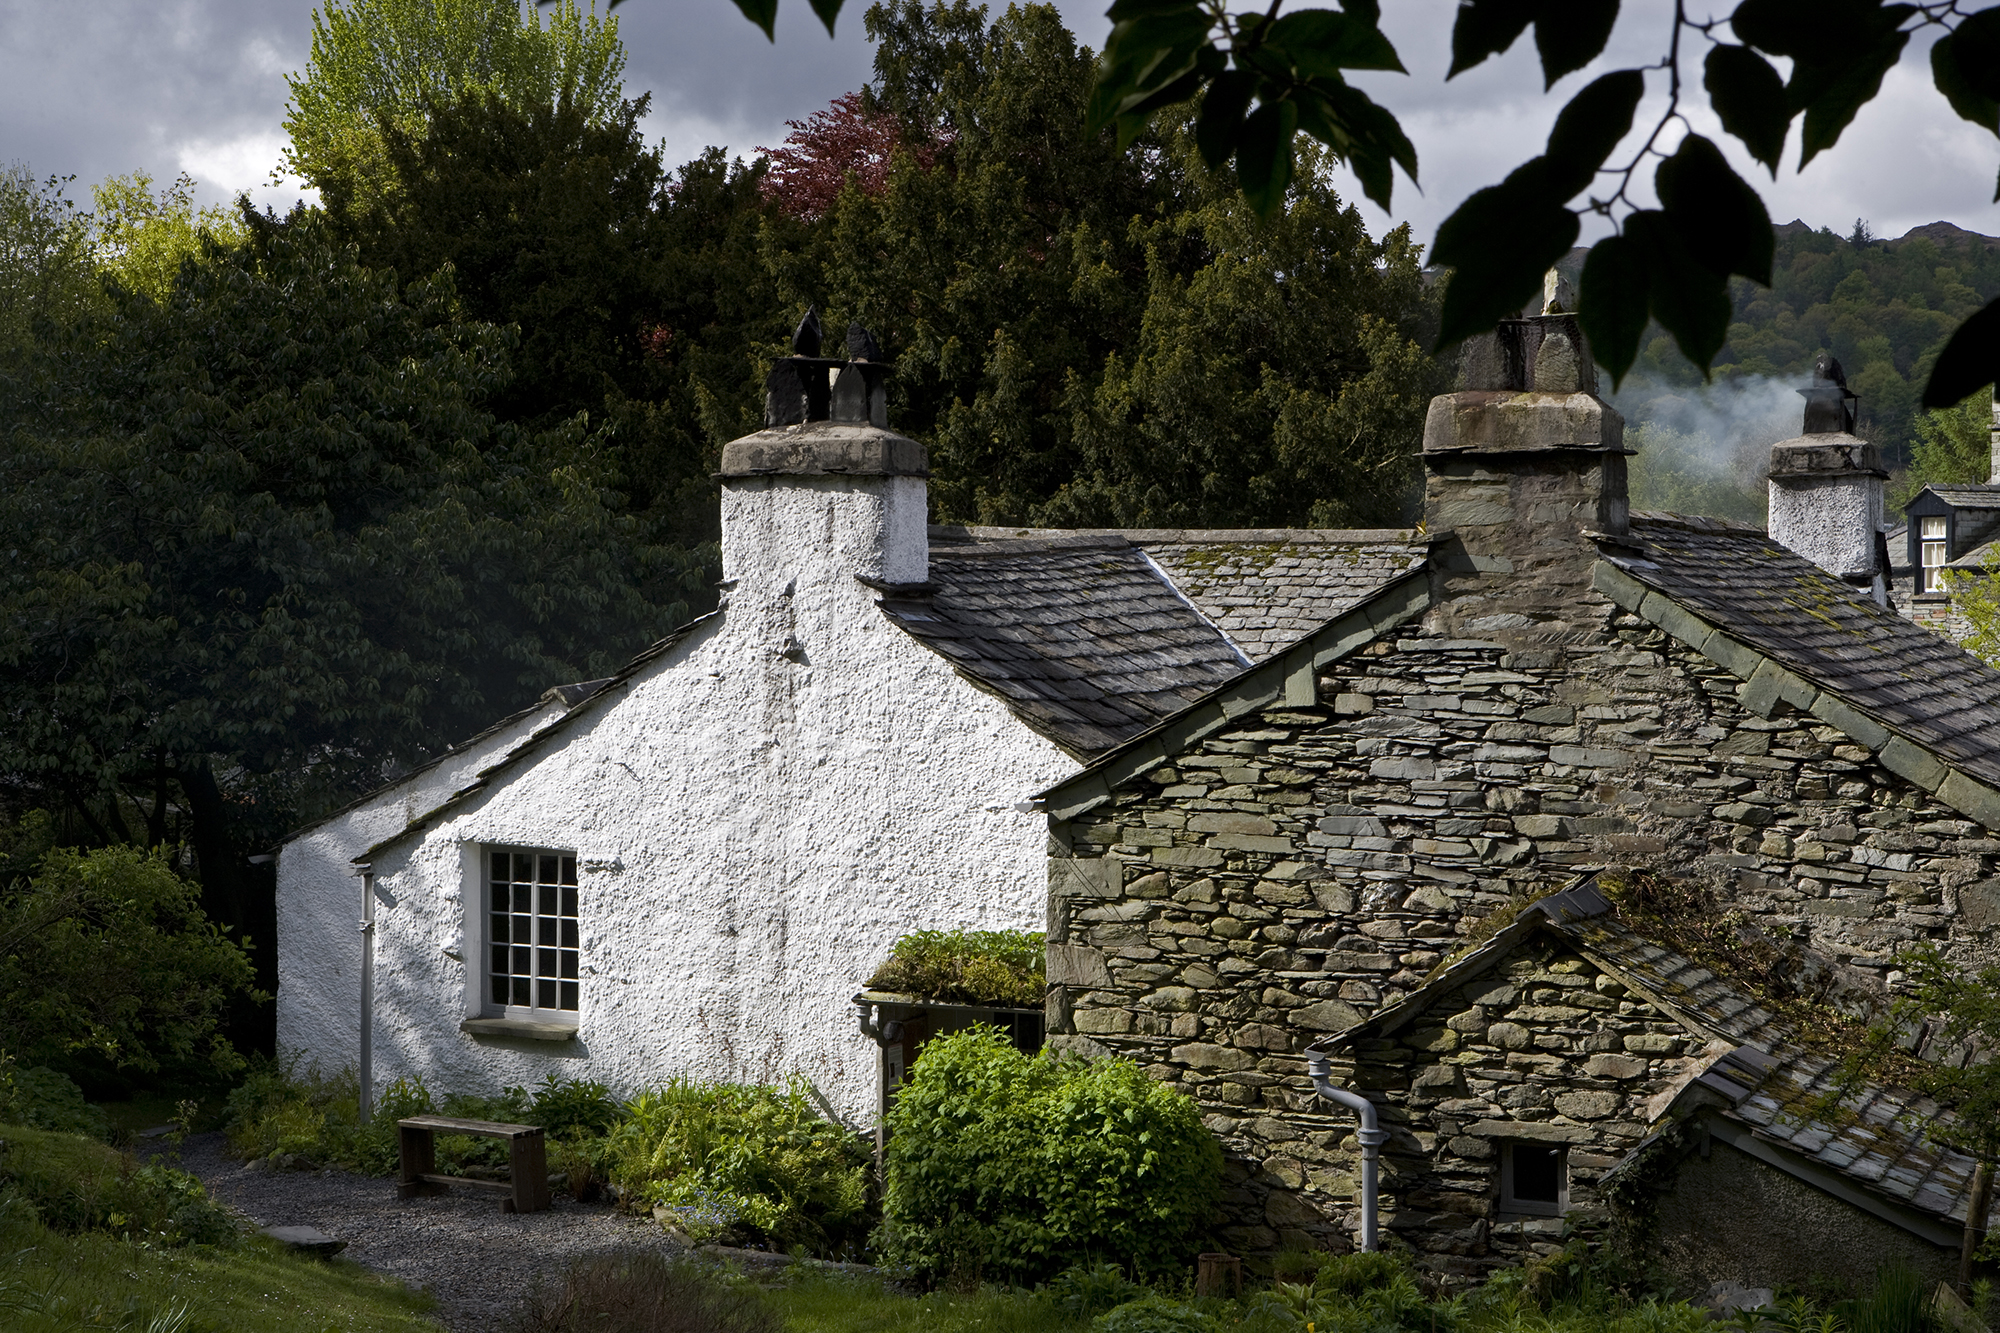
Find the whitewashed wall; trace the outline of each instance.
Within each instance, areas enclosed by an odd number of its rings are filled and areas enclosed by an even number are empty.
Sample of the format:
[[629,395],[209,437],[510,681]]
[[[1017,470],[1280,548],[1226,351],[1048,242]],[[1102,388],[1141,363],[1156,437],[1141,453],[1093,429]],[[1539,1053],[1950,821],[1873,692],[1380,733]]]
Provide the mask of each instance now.
[[364,802],[293,837],[280,850],[276,873],[279,988],[276,997],[276,1038],[281,1051],[305,1053],[328,1074],[357,1062],[361,897],[353,857],[432,810],[541,727],[566,713],[561,703],[549,703],[520,714],[429,767],[373,794]]
[[[625,1093],[677,1074],[765,1082],[801,1072],[857,1124],[871,1123],[876,1103],[874,1046],[857,1032],[850,998],[900,935],[919,928],[1040,929],[1045,919],[1046,818],[1017,807],[1079,766],[884,618],[856,573],[905,583],[925,577],[924,485],[914,478],[778,477],[731,481],[723,490],[726,607],[674,649],[525,749],[530,758],[451,816],[375,855],[379,933],[376,1079],[420,1072],[435,1090],[490,1090],[555,1074],[598,1079]],[[477,847],[487,843],[574,848],[580,859],[583,999],[579,1040],[554,1044],[460,1033],[484,979],[466,896],[479,893]],[[329,938],[353,935],[352,891],[311,904]]]

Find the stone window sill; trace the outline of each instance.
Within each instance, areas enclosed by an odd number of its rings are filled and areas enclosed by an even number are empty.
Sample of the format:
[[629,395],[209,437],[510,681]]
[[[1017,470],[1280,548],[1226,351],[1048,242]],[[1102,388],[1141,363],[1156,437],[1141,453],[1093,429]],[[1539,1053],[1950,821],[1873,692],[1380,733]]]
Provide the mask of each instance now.
[[573,1025],[538,1022],[524,1019],[502,1018],[467,1018],[460,1023],[460,1030],[474,1036],[496,1036],[555,1042],[572,1041],[578,1036],[578,1029]]

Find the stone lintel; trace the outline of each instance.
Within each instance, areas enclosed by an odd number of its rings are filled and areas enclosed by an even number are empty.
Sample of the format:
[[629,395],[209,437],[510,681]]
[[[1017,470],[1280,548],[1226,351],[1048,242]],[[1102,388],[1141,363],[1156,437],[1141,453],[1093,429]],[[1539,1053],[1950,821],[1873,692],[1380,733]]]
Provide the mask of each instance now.
[[1464,1132],[1475,1137],[1569,1144],[1590,1142],[1598,1136],[1589,1126],[1506,1120],[1481,1120],[1470,1125]]
[[723,480],[778,475],[910,476],[924,478],[930,475],[924,445],[887,429],[869,425],[815,421],[792,426],[766,429],[728,443],[722,453],[719,475]]
[[1827,432],[1805,435],[1777,443],[1771,447],[1768,474],[1771,480],[1781,482],[1788,479],[1842,476],[1869,476],[1884,479],[1889,475],[1882,467],[1879,451],[1875,445],[1845,432]]
[[1423,446],[1424,454],[1529,454],[1570,451],[1628,454],[1623,438],[1623,419],[1616,410],[1592,394],[1496,390],[1465,390],[1432,398],[1428,411]]

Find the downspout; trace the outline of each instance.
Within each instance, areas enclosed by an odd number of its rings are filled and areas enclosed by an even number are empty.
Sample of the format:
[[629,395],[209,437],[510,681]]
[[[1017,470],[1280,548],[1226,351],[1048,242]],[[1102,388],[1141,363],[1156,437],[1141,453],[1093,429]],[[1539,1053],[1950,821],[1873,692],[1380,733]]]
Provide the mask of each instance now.
[[1359,1122],[1358,1138],[1362,1146],[1361,1227],[1361,1250],[1377,1251],[1377,1202],[1379,1149],[1390,1135],[1378,1127],[1376,1109],[1370,1101],[1356,1092],[1334,1085],[1330,1078],[1330,1059],[1324,1052],[1310,1051],[1307,1055],[1307,1071],[1319,1096],[1356,1112]]
[[372,1111],[372,1052],[375,913],[372,866],[364,864],[359,867],[363,898],[360,928],[362,944],[359,1031],[359,1082],[358,1123],[365,1126],[370,1122]]

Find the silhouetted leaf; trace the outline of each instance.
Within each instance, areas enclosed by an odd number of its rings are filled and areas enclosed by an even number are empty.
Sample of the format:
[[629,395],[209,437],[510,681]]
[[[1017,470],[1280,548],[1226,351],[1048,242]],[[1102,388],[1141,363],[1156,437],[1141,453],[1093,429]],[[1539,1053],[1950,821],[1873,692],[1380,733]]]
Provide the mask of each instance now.
[[1782,78],[1770,63],[1746,47],[1721,44],[1711,49],[1705,61],[1705,88],[1725,130],[1739,138],[1755,158],[1767,166],[1775,178],[1793,110],[1788,101]]
[[1955,54],[1958,69],[1968,88],[1975,94],[1989,102],[2000,102],[2000,9],[1987,9],[1971,15],[1963,21],[1948,39]]
[[2000,376],[2000,299],[1996,299],[1967,319],[1953,334],[1939,355],[1923,393],[1922,404],[1926,409],[1940,409],[1953,406]]
[[1931,60],[1934,83],[1960,117],[2000,135],[2000,103],[1980,89],[1981,80],[1972,73],[1978,68],[1975,60],[1968,58],[1978,45],[1976,39],[1961,49],[1958,33],[1939,40],[1932,48]]
[[1271,217],[1280,207],[1291,178],[1293,163],[1292,139],[1298,124],[1298,107],[1288,100],[1262,104],[1244,120],[1237,148],[1237,175],[1246,200],[1259,217]]
[[1365,69],[1407,72],[1391,43],[1378,28],[1351,15],[1330,10],[1316,9],[1290,12],[1266,29],[1262,38],[1266,44],[1285,53],[1294,67],[1303,74],[1337,76],[1341,69]]
[[1636,359],[1640,342],[1650,314],[1650,276],[1643,247],[1621,235],[1601,239],[1587,255],[1581,277],[1578,319],[1595,359],[1612,374],[1614,390]]
[[1217,76],[1210,84],[1201,102],[1195,132],[1197,146],[1204,160],[1211,169],[1221,168],[1234,150],[1249,102],[1258,82],[1257,76],[1240,70],[1229,70]]
[[1805,108],[1799,166],[1801,170],[1820,152],[1833,147],[1860,107],[1878,94],[1883,77],[1897,62],[1910,34],[1893,30],[1861,50],[1856,59],[1829,68],[1796,64],[1790,90],[1794,102]]
[[1431,258],[1453,269],[1445,293],[1435,351],[1491,329],[1498,320],[1515,315],[1540,290],[1545,272],[1568,252],[1580,230],[1577,214],[1562,206],[1549,186],[1547,162],[1537,157],[1516,170],[1502,184],[1476,191],[1439,227]]
[[1876,95],[1885,74],[1900,57],[1909,35],[1898,28],[1916,10],[1909,4],[1885,4],[1880,0],[1744,0],[1730,19],[1737,38],[1767,53],[1791,57],[1795,63],[1786,92],[1792,110],[1806,112],[1802,133],[1800,168],[1835,143],[1861,106]]
[[1775,238],[1765,205],[1755,191],[1734,172],[1715,145],[1703,136],[1688,134],[1674,154],[1660,164],[1655,176],[1656,189],[1666,214],[1696,261],[1723,279],[1733,272],[1769,286]]
[[[1128,141],[1154,109],[1192,96],[1199,90],[1200,74],[1219,74],[1225,62],[1210,40],[1210,17],[1191,0],[1119,0],[1109,12],[1116,21],[1107,42],[1099,76],[1089,104],[1087,124],[1092,133],[1117,119],[1122,141]],[[1185,91],[1162,100],[1161,92],[1185,84]],[[1198,75],[1192,83],[1185,82],[1190,72]]]
[[[830,36],[834,35],[835,21],[842,7],[843,0],[810,0],[811,6],[825,26]],[[775,9],[775,0],[772,1]]]
[[1539,7],[1537,0],[1470,0],[1459,7],[1452,34],[1453,60],[1447,75],[1448,79],[1481,63],[1490,56],[1506,51],[1534,19]]
[[1390,205],[1393,182],[1392,163],[1401,166],[1414,182],[1418,173],[1416,151],[1393,115],[1358,90],[1339,82],[1315,81],[1298,89],[1299,127],[1337,152],[1361,181],[1365,195],[1386,210]]
[[1732,306],[1728,296],[1726,276],[1703,265],[1688,250],[1679,231],[1662,211],[1642,210],[1629,215],[1624,222],[1624,237],[1638,247],[1649,274],[1650,305],[1654,317],[1673,337],[1685,357],[1706,372],[1726,340]]
[[1635,69],[1606,74],[1579,91],[1561,112],[1550,135],[1546,155],[1555,189],[1565,200],[1586,189],[1609,154],[1629,132],[1636,107],[1644,92],[1644,75]]
[[1540,0],[1535,26],[1536,43],[1545,75],[1545,88],[1550,87],[1564,75],[1582,68],[1603,51],[1616,21],[1619,8],[1618,0]]
[[744,15],[763,30],[770,41],[775,41],[774,25],[777,8],[777,0],[733,0]]

